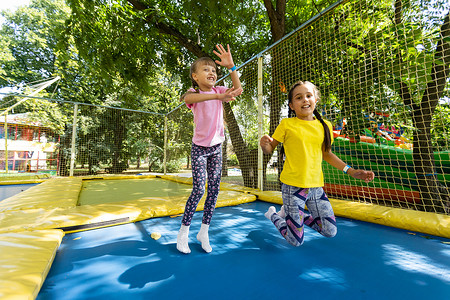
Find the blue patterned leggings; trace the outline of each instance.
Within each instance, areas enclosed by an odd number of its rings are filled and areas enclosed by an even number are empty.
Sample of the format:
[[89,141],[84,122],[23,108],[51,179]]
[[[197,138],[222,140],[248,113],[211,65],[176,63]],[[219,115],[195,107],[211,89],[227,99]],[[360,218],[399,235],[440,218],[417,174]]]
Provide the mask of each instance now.
[[190,225],[194,214],[198,204],[205,192],[206,174],[208,178],[207,195],[205,202],[202,223],[208,225],[210,224],[215,207],[220,187],[222,164],[222,152],[221,143],[210,147],[205,147],[192,144],[191,152],[193,187],[191,194],[187,201],[182,221],[182,225],[188,226]]
[[[322,187],[316,188],[301,188],[288,185],[282,183],[282,194],[284,209],[287,216],[283,219],[277,214],[271,215],[271,220],[285,239],[294,246],[299,246],[303,244],[304,232],[304,224],[310,227],[326,237],[334,237],[337,232],[336,221],[332,207]],[[310,214],[305,213],[305,205],[306,205]]]

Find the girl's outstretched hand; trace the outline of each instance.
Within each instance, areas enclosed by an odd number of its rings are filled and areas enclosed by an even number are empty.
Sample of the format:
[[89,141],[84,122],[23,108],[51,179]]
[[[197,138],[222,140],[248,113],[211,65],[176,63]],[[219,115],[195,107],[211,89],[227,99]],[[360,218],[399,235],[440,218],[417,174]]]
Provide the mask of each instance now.
[[225,102],[229,102],[235,100],[235,96],[236,97],[242,94],[243,89],[242,88],[234,89],[234,87],[228,89],[223,95],[221,100]]
[[260,145],[262,150],[265,154],[269,154],[272,153],[274,148],[273,148],[271,143],[275,140],[274,139],[268,135],[264,135],[260,140]]
[[220,58],[220,60],[215,60],[216,63],[220,65],[229,69],[233,67],[235,65],[234,64],[230,50],[230,48],[228,44],[227,45],[227,50],[220,44],[215,46],[217,48],[219,52],[218,52],[215,50],[212,52]]
[[371,171],[367,171],[359,169],[349,169],[348,174],[352,177],[358,179],[364,180],[367,183],[373,180],[375,176],[375,174]]
[[260,146],[264,148],[265,147],[273,141],[273,137],[272,139],[269,135],[264,135],[260,140]]

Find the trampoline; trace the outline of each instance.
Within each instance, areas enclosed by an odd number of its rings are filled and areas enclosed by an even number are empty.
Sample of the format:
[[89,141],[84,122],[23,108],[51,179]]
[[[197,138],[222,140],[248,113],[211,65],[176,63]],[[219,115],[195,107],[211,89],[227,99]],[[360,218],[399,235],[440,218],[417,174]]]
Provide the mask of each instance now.
[[[45,240],[53,240],[54,255],[51,259],[34,296],[38,299],[194,299],[257,299],[319,297],[360,299],[401,298],[446,297],[450,292],[450,239],[341,217],[337,217],[338,233],[334,238],[326,238],[305,227],[305,243],[299,247],[292,247],[282,238],[271,222],[263,216],[271,204],[255,199],[250,190],[232,191],[234,187],[224,187],[230,197],[221,195],[210,228],[210,241],[214,252],[206,254],[195,237],[200,227],[202,212],[196,212],[191,226],[190,241],[191,254],[185,255],[176,250],[176,237],[181,221],[181,213],[189,191],[186,185],[167,182],[166,187],[156,182],[156,195],[146,196],[147,192],[130,188],[130,183],[126,184],[127,192],[122,194],[124,181],[111,184],[117,190],[102,198],[108,188],[105,181],[92,181],[93,184],[75,188],[79,204],[74,208],[66,199],[57,205],[67,208],[54,208],[46,201],[46,221],[36,217],[30,233],[45,232]],[[0,228],[0,245],[4,235],[6,240],[17,231],[17,224]],[[55,193],[62,197],[61,191],[48,185],[43,194]],[[88,189],[95,195],[90,201],[83,198]],[[35,216],[33,211],[43,204],[35,203],[27,217]],[[66,233],[54,238],[49,233],[60,232],[62,227]],[[80,217],[78,227],[74,227],[72,215]],[[31,188],[15,197],[26,199]],[[151,233],[161,233],[161,238],[154,240]],[[138,180],[150,186],[152,179]],[[120,201],[113,200],[110,195],[119,195]],[[88,207],[92,215],[89,219],[85,214]],[[26,244],[30,239],[25,233],[19,233],[25,237]],[[163,208],[169,201],[173,207]],[[4,217],[0,225],[11,219]],[[12,203],[9,198],[0,203]],[[67,190],[71,185],[65,182],[64,186]],[[132,198],[123,199],[125,194]],[[151,203],[152,208],[144,208]]]
[[[187,256],[176,250],[176,237],[181,218],[162,217],[124,225],[66,235],[56,256],[54,263],[37,299],[275,299],[290,298],[295,299],[319,297],[329,299],[418,299],[431,296],[446,298],[450,292],[450,246],[447,239],[431,238],[384,226],[338,217],[338,235],[330,240],[306,227],[304,245],[297,248],[290,246],[280,235],[272,224],[264,217],[264,213],[271,204],[258,201],[231,207],[223,207],[216,210],[210,230],[210,240],[214,251],[209,254],[205,253],[195,238],[201,222],[201,213],[197,213],[191,226],[190,245],[192,252]],[[162,238],[155,240],[149,236],[154,232],[160,233]]]

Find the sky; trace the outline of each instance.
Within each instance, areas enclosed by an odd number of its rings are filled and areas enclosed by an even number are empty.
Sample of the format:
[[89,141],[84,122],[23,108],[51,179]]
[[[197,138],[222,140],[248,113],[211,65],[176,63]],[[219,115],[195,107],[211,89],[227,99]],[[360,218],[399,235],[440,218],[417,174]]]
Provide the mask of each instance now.
[[[0,11],[7,10],[14,11],[20,6],[27,5],[32,1],[30,0],[1,0],[0,3]],[[0,24],[2,24],[4,20],[4,19],[1,15],[0,17]]]
[[30,0],[2,0],[4,1],[0,1],[0,10],[2,10],[9,9],[14,10],[18,7],[24,5],[26,5],[30,3]]

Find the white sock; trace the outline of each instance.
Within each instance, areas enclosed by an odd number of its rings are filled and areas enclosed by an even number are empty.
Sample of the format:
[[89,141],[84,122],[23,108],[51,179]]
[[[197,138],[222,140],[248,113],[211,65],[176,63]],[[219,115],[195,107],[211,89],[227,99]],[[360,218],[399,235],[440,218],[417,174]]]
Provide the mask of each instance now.
[[177,249],[181,252],[187,254],[191,252],[191,251],[188,245],[188,240],[189,228],[190,226],[181,225],[181,227],[177,236]]
[[280,210],[277,214],[282,218],[284,219],[286,217],[285,208],[284,210],[284,205],[282,205]]
[[270,206],[268,210],[265,214],[265,217],[270,220],[271,220],[271,216],[276,213],[276,210],[274,206]]
[[198,234],[197,235],[197,240],[201,242],[202,247],[205,252],[209,253],[213,250],[212,249],[209,242],[209,234],[208,236],[209,225],[203,224],[202,222],[201,227],[201,228]]

